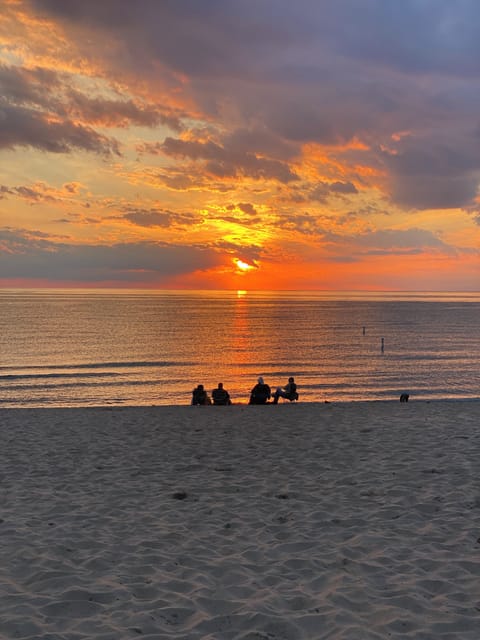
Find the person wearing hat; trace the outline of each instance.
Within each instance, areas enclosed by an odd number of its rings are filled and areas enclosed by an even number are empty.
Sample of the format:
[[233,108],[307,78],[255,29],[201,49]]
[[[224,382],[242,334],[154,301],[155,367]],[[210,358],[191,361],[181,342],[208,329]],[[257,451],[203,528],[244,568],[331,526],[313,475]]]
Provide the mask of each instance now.
[[260,376],[257,383],[251,391],[250,395],[249,404],[266,404],[271,396],[271,390],[269,385],[264,382],[263,377]]

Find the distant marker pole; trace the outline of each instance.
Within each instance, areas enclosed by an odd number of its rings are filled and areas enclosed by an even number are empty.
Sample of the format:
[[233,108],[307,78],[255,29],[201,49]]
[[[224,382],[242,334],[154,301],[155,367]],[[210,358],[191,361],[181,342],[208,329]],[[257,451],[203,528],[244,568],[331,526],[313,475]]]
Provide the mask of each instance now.
[[366,329],[364,325],[363,327],[363,335],[367,334],[366,333]]
[[381,351],[383,354],[384,350],[384,339],[382,336],[381,341]]

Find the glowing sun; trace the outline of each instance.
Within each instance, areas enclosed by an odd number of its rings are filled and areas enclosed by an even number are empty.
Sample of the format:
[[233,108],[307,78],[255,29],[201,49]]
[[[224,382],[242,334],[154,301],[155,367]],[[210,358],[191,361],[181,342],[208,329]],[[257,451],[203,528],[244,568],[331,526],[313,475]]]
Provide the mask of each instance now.
[[233,261],[238,269],[242,272],[246,272],[251,270],[255,268],[254,266],[247,263],[239,259],[234,259]]

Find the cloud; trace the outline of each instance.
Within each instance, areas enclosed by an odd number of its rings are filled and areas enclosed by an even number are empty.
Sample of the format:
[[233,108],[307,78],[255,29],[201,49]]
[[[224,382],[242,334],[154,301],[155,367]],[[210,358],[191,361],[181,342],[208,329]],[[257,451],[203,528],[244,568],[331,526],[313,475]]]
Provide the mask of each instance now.
[[7,195],[12,193],[11,189],[4,185],[0,185],[0,199],[2,199],[6,197]]
[[[297,233],[318,244],[322,251],[326,251],[338,257],[349,255],[352,260],[356,260],[363,255],[394,255],[419,254],[433,250],[446,255],[455,255],[464,249],[459,249],[443,241],[441,237],[431,231],[415,227],[404,229],[381,229],[363,228],[354,233],[348,223],[343,226],[338,225],[332,228],[332,222],[338,223],[339,219],[328,216],[316,216],[307,212],[301,213],[290,212],[282,215],[280,225],[283,230]],[[303,256],[305,251],[300,251]]]
[[295,158],[298,153],[298,147],[264,127],[257,127],[252,123],[249,128],[236,128],[224,134],[223,141],[225,148],[230,149],[234,149],[236,153],[243,154],[254,153],[263,157],[275,158],[281,161],[288,162]]
[[477,192],[480,175],[480,157],[479,138],[462,139],[446,140],[444,135],[439,134],[435,139],[413,140],[406,139],[399,144],[394,153],[383,152],[383,158],[388,168],[393,199],[400,204],[421,209],[438,208],[455,208],[466,206],[474,200]]
[[[206,0],[200,4],[190,0],[181,0],[177,2],[159,2],[155,0],[143,0],[141,9],[129,0],[104,0],[100,3],[86,0],[80,4],[73,0],[31,0],[29,4],[38,14],[51,16],[66,26],[107,32],[117,41],[122,41],[130,51],[136,51],[136,60],[144,63],[144,73],[151,73],[156,60],[161,60],[165,66],[187,75],[207,76],[228,74],[234,68],[246,71],[255,61],[260,43],[267,44],[273,40],[280,46],[282,37],[275,31],[276,13],[247,2],[245,11],[230,1]],[[133,62],[132,57],[121,62]]]
[[0,65],[0,149],[12,149],[18,146],[29,146],[53,153],[66,153],[76,149],[108,155],[112,153],[119,155],[119,147],[116,141],[97,132],[89,126],[74,122],[61,113],[62,109],[58,99],[54,97],[61,88],[62,83],[58,74],[51,70],[39,68],[29,69]]
[[60,188],[56,188],[41,182],[36,182],[30,185],[22,185],[11,187],[4,185],[0,185],[0,194],[7,194],[11,196],[17,197],[28,202],[33,205],[41,203],[54,203],[71,200],[79,195],[83,187],[80,183],[74,182],[66,183]]
[[[183,127],[180,119],[182,114],[156,104],[147,104],[140,100],[136,101],[128,97],[107,98],[100,95],[88,95],[73,86],[78,82],[72,74],[58,72],[41,67],[29,68],[18,66],[0,65],[0,91],[6,104],[43,110],[50,114],[55,113],[59,118],[82,121],[91,125],[100,125],[108,127],[124,127],[134,125],[149,127],[155,127],[161,124],[165,125],[176,131],[181,131]],[[93,85],[89,90],[99,94],[101,87]]]
[[169,211],[164,211],[140,209],[134,209],[125,214],[118,219],[126,220],[135,225],[142,227],[154,227],[169,228],[190,225],[197,221],[196,215],[176,213]]
[[344,194],[357,194],[358,191],[354,184],[350,182],[343,182],[337,181],[329,185],[331,193]]
[[258,157],[253,153],[247,153],[223,147],[211,141],[206,142],[188,141],[167,137],[159,149],[165,154],[174,157],[187,157],[193,160],[205,160],[205,169],[215,176],[223,178],[228,177],[232,178],[241,175],[255,179],[272,179],[287,183],[298,179],[297,175],[292,171],[286,163],[271,159]]
[[[357,58],[363,61],[387,66],[402,72],[422,75],[428,73],[477,74],[480,69],[479,21],[480,17],[480,6],[473,0],[462,0],[455,5],[448,0],[404,0],[400,3],[387,3],[382,0],[367,0],[361,7],[353,0],[342,0],[330,4],[325,13],[321,35],[329,40],[332,45],[344,55]],[[345,27],[341,39],[335,39],[339,23]]]
[[35,104],[44,108],[48,108],[52,101],[52,91],[57,89],[60,85],[60,81],[56,72],[52,70],[38,67],[37,68],[29,69],[16,66],[9,66],[0,64],[0,87],[2,98],[12,104],[20,105],[31,104]]
[[76,149],[106,155],[114,154],[120,155],[119,147],[116,141],[96,132],[92,128],[83,126],[69,121],[52,121],[47,116],[34,110],[21,107],[13,107],[6,105],[4,101],[0,100],[0,149],[12,149],[18,146],[27,146],[34,147],[40,150],[53,153],[67,153]]
[[[182,133],[181,139],[166,138],[162,145],[149,140],[139,147],[143,152],[164,154],[180,162],[186,158],[200,165],[208,181],[242,177],[291,183],[301,174],[296,161],[304,156],[305,146],[313,143],[328,148],[333,167],[343,165],[337,175],[319,175],[320,180],[338,185],[337,195],[354,194],[341,186],[358,184],[355,173],[360,155],[365,185],[382,190],[396,204],[408,209],[451,208],[472,205],[480,177],[480,163],[474,148],[478,143],[478,97],[480,93],[480,5],[473,0],[403,0],[399,2],[344,0],[297,0],[236,1],[232,0],[179,0],[172,2],[117,0],[19,0],[18,9],[35,16],[60,33],[75,51],[73,58],[81,68],[123,95],[120,100],[91,95],[75,86],[66,91],[66,79],[50,72],[42,83],[40,69],[2,75],[16,110],[37,104],[41,112],[32,109],[9,116],[9,127],[0,125],[0,145],[7,149],[19,143],[57,152],[78,148],[115,154],[115,142],[91,127],[166,126]],[[202,180],[164,170],[163,181],[170,189],[195,188]],[[42,91],[42,84],[61,91],[61,104],[53,105],[54,96]],[[47,107],[66,120],[56,123],[41,117]],[[207,140],[196,135],[197,128],[208,127],[216,134]],[[344,146],[356,140],[364,150],[353,153]],[[398,136],[408,130],[408,139]]]
[[114,127],[121,128],[134,125],[149,127],[164,125],[179,132],[182,128],[179,115],[155,105],[151,105],[129,99],[109,99],[102,97],[88,96],[69,85],[76,80],[69,75],[38,67],[33,69],[0,65],[0,147],[11,149],[16,146],[33,146],[48,152],[64,153],[76,148],[108,155],[112,153],[119,154],[119,146],[115,140],[97,132],[92,126]]
[[306,235],[314,237],[324,237],[327,232],[328,227],[323,226],[321,221],[315,216],[306,213],[289,216],[283,218],[283,225],[287,228]]
[[189,162],[183,161],[177,165],[173,165],[158,169],[154,167],[141,167],[132,172],[127,171],[123,174],[127,180],[135,184],[143,184],[151,186],[156,189],[166,189],[179,192],[194,191],[204,191],[222,193],[232,190],[236,188],[236,184],[235,180],[223,181],[217,176],[208,175],[199,163]]
[[132,100],[115,100],[100,98],[91,98],[78,91],[70,90],[66,96],[68,100],[65,104],[65,110],[73,117],[80,117],[90,123],[110,127],[126,127],[134,125],[152,128],[162,124],[176,131],[181,131],[183,127],[179,114],[175,114],[152,105],[136,103]]
[[409,228],[411,229],[400,230],[388,229],[371,231],[355,236],[352,240],[358,247],[368,249],[368,254],[373,255],[399,253],[418,253],[430,249],[440,250],[443,253],[451,255],[456,253],[455,249],[449,245],[445,243],[432,232],[417,228]]
[[254,206],[250,203],[239,203],[237,206],[242,212],[250,216],[256,216],[257,212]]
[[358,191],[354,184],[350,182],[344,182],[336,181],[332,183],[319,182],[315,187],[308,195],[309,199],[321,202],[325,202],[330,195],[354,195],[358,193]]
[[112,245],[82,245],[52,242],[46,234],[8,229],[0,230],[0,272],[3,278],[49,279],[58,280],[61,273],[61,280],[80,282],[122,281],[134,283],[155,282],[167,277],[212,268],[220,262],[218,253],[213,249],[192,245],[168,245],[158,242],[140,242],[120,243]]

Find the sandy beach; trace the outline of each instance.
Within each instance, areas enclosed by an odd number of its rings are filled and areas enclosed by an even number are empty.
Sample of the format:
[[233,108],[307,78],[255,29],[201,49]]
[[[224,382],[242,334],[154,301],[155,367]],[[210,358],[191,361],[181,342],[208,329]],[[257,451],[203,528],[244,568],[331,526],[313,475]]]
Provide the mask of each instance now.
[[480,630],[480,401],[333,404],[281,403],[277,406],[92,408],[88,409],[0,409],[0,637],[6,639],[65,640],[184,639],[192,640],[421,639],[478,640]]

